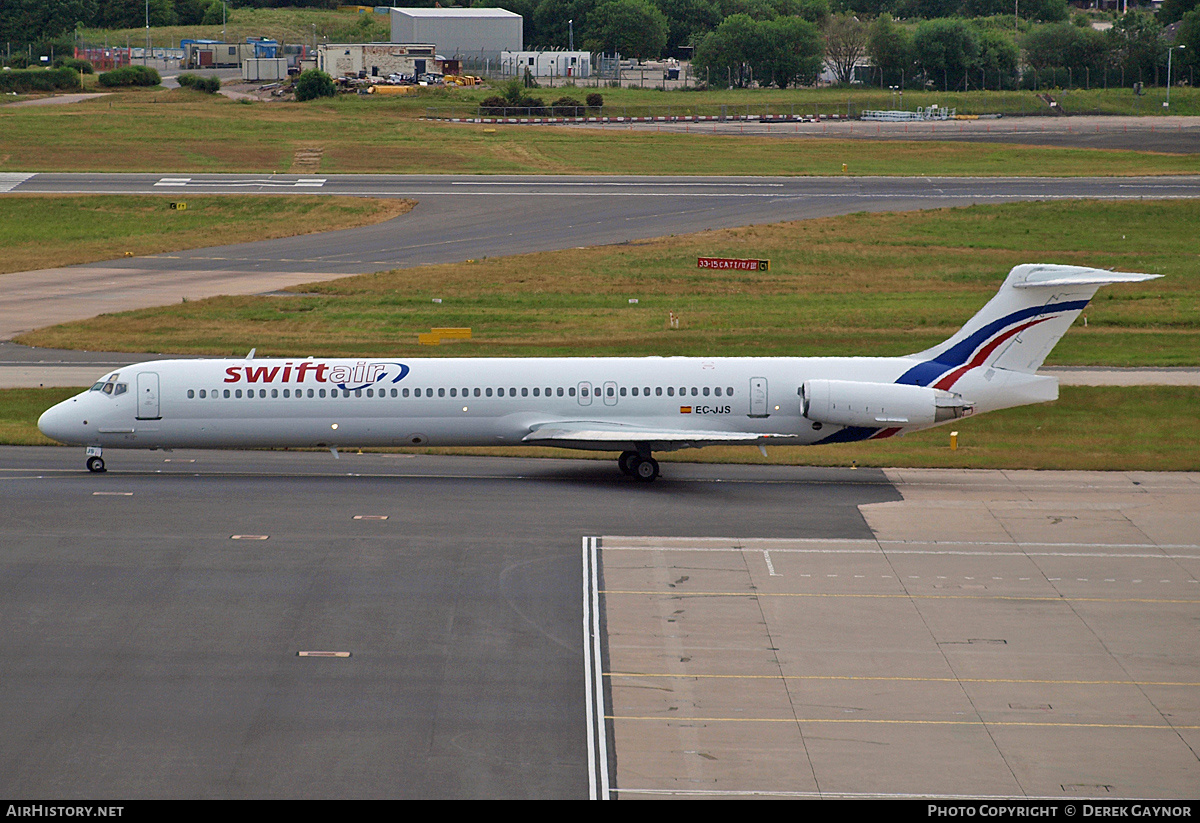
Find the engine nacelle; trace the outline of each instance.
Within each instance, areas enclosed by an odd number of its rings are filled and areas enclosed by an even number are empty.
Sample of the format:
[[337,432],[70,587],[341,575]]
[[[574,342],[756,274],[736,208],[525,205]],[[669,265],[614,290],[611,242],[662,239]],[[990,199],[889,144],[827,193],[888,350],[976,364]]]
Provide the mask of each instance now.
[[947,391],[914,385],[833,380],[810,380],[804,382],[802,392],[804,416],[812,421],[843,426],[868,427],[891,426],[929,426],[971,414],[974,407],[957,394]]

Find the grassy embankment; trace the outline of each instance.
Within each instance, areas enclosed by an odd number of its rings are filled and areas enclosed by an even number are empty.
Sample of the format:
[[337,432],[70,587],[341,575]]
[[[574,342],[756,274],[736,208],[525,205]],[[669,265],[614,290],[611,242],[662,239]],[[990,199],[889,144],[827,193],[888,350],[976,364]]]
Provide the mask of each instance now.
[[[847,164],[852,175],[1016,175],[1043,176],[1195,174],[1200,171],[1200,156],[948,142],[879,143],[809,137],[785,140],[774,137],[525,126],[484,126],[418,120],[428,101],[353,95],[306,103],[241,103],[188,90],[140,89],[66,106],[0,108],[0,171],[288,172],[302,153],[316,152],[317,165],[295,165],[295,171],[330,173],[381,172],[401,173],[835,175]],[[695,99],[801,99],[812,92],[757,90],[753,92],[693,93]],[[623,95],[680,99],[674,92],[621,91]],[[443,96],[480,95],[495,92],[465,89]],[[994,121],[997,129],[1012,128],[1008,121]],[[617,90],[605,90],[606,100],[614,99]]]
[[[407,212],[414,204],[409,200],[313,196],[265,196],[251,195],[195,196],[175,195],[87,195],[83,196],[9,195],[0,198],[0,233],[5,238],[0,273],[57,267],[113,259],[127,255],[142,255],[291,236],[382,222]],[[186,210],[170,209],[171,202],[184,202]]]
[[[104,317],[36,332],[21,342],[52,346],[238,354],[256,345],[260,354],[442,356],[678,354],[745,355],[901,354],[929,346],[949,335],[990,297],[1009,266],[1036,259],[1169,274],[1153,283],[1106,288],[1056,349],[1049,361],[1057,364],[1196,365],[1200,358],[1200,307],[1195,299],[1200,275],[1193,239],[1178,227],[1200,222],[1200,205],[1189,200],[1143,203],[1053,202],[844,217],[712,232],[629,245],[426,267],[298,286],[296,298],[226,297]],[[1191,388],[1065,388],[1058,402],[956,422],[963,447],[950,453],[945,428],[888,441],[811,449],[774,448],[769,462],[831,464],[1088,469],[1197,470],[1200,456],[1189,444],[1200,438],[1199,390]],[[65,393],[49,390],[2,416],[19,418],[9,442],[41,442],[32,425],[38,413]],[[695,268],[696,255],[771,257],[771,272],[715,273]],[[429,349],[416,346],[415,334],[434,326],[473,326],[476,339]],[[680,453],[679,459],[761,461],[757,452],[743,447]],[[682,329],[667,329],[668,310],[682,315]],[[3,393],[0,405],[16,406],[19,394]],[[529,455],[564,454],[553,450],[526,450]]]
[[[1192,234],[1180,228],[1200,224],[1200,203],[1190,200],[1008,204],[894,214],[867,214],[713,231],[628,244],[413,268],[296,286],[294,297],[223,297],[98,317],[45,329],[20,337],[22,343],[51,347],[151,351],[229,355],[257,347],[261,355],[424,355],[431,351],[416,344],[416,334],[433,326],[471,326],[476,339],[445,346],[436,353],[453,356],[619,355],[895,355],[925,348],[947,337],[988,300],[1011,265],[1030,261],[1064,262],[1170,275],[1147,284],[1105,288],[1052,354],[1051,364],[1172,366],[1200,364],[1200,267]],[[708,255],[772,259],[770,272],[728,272],[697,269],[696,257]],[[683,317],[680,330],[667,329],[671,310]]]

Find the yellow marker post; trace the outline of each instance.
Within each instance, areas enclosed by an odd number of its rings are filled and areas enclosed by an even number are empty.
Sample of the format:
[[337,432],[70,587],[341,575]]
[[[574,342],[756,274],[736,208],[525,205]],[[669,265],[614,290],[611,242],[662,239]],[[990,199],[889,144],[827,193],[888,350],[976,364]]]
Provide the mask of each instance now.
[[953,452],[958,450],[958,431],[952,431],[950,435],[950,448]]

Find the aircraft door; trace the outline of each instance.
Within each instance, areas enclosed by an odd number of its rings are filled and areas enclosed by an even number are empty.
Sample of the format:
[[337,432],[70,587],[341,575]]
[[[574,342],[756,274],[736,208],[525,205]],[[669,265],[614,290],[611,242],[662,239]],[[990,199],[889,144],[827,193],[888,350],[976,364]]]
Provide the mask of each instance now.
[[580,382],[577,387],[578,393],[578,400],[580,405],[591,405],[592,401],[592,385],[588,382]]
[[137,407],[136,418],[140,420],[161,419],[159,399],[159,374],[151,372],[140,372],[137,378]]
[[617,405],[617,384],[612,381],[606,381],[603,386],[603,401],[605,405],[612,406]]
[[754,377],[750,379],[750,409],[748,417],[765,417],[769,416],[768,407],[768,394],[767,379],[760,377]]

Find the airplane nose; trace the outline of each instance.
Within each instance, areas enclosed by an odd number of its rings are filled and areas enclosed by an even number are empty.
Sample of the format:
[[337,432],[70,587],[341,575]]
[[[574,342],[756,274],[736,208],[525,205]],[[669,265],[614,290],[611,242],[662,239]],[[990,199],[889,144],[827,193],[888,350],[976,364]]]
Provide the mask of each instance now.
[[73,400],[67,400],[54,406],[47,410],[40,416],[37,424],[40,431],[46,436],[54,440],[64,443],[78,442],[77,438],[71,435],[79,431],[82,420],[78,421],[73,420],[79,414],[72,409]]

